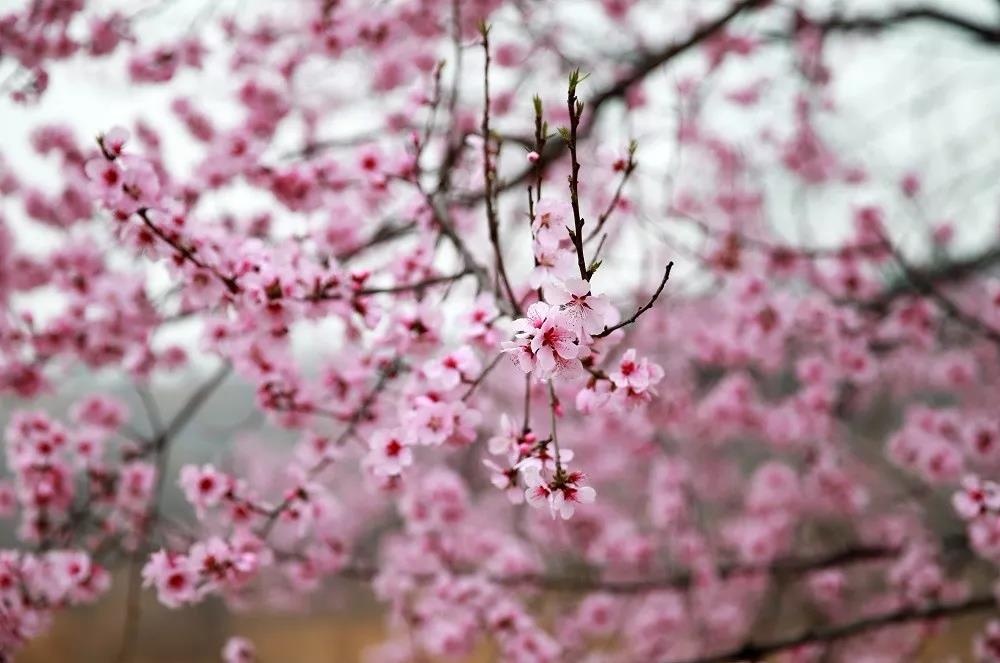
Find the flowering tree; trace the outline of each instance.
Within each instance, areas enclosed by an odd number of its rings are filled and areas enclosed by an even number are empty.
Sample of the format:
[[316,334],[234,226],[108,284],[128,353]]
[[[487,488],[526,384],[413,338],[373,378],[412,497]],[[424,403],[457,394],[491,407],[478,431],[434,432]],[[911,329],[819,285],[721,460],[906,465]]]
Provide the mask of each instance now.
[[[64,106],[30,133],[30,144],[50,169],[46,176],[9,155],[0,165],[0,394],[16,403],[3,432],[6,466],[0,506],[16,531],[18,546],[0,552],[0,659],[7,660],[62,608],[98,601],[119,569],[130,596],[119,660],[131,658],[142,588],[173,609],[219,597],[232,607],[279,605],[350,582],[366,582],[387,610],[390,638],[372,657],[386,662],[466,655],[485,640],[505,661],[730,661],[913,660],[922,644],[953,617],[996,610],[991,586],[1000,557],[999,281],[989,273],[1000,260],[992,209],[955,223],[936,221],[933,168],[881,169],[838,147],[823,129],[840,116],[841,69],[871,56],[893,33],[917,26],[988,53],[1000,43],[1000,23],[964,7],[752,0],[664,3],[653,0],[447,0],[205,3],[187,29],[151,38],[169,4],[29,0],[0,15],[4,105],[43,109],[69,63],[84,61],[135,88],[166,88],[169,106],[130,116],[105,107],[105,125],[80,128]],[[191,459],[170,455],[177,438],[227,380],[249,385],[268,426],[295,432],[297,444],[240,443],[239,422]],[[63,412],[32,403],[81,371],[133,383],[143,406],[94,391]],[[200,379],[176,413],[160,412],[156,384],[171,372]],[[1000,622],[991,622],[971,647],[982,661],[1000,661]],[[225,661],[252,661],[253,644],[236,636],[223,649]],[[189,508],[167,509],[165,495],[179,488]],[[789,227],[812,229],[811,241],[788,239]]]

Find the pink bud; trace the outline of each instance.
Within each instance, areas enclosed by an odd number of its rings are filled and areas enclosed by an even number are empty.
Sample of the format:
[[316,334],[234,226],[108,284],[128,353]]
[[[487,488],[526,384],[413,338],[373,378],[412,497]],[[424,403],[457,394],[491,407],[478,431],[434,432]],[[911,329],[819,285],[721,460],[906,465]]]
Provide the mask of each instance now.
[[532,151],[528,153],[527,158],[528,161],[533,164],[539,162],[540,156],[536,151]]

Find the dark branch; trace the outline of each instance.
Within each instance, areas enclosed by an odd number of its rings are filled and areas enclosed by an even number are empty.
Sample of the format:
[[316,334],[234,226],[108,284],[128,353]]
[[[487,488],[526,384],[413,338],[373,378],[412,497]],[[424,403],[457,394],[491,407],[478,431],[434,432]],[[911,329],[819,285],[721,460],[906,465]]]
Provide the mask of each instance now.
[[[590,120],[580,128],[580,137],[586,137],[599,118],[601,109],[610,101],[624,96],[627,90],[660,67],[704,42],[726,27],[731,22],[746,11],[765,6],[771,0],[739,0],[725,13],[699,27],[682,40],[668,44],[641,57],[625,75],[601,90],[586,103],[591,109]],[[527,182],[532,176],[560,158],[566,151],[566,143],[559,141],[550,141],[539,155],[539,160],[503,183],[498,184],[495,192],[501,192]],[[462,201],[467,204],[476,204],[483,200],[484,191],[476,191],[466,196]]]
[[850,17],[834,16],[819,20],[806,22],[826,32],[878,32],[908,23],[924,22],[955,29],[966,33],[987,44],[1000,44],[1000,25],[991,25],[979,22],[958,14],[934,7],[910,7],[899,9],[881,16],[862,16]]
[[900,251],[886,238],[886,244],[900,267],[906,280],[910,283],[915,290],[932,300],[947,316],[970,331],[982,335],[1000,349],[1000,330],[987,323],[976,316],[964,310],[942,292],[938,288],[934,282],[928,279],[910,264]]
[[217,370],[215,374],[192,394],[168,425],[161,438],[166,443],[174,439],[200,409],[205,402],[217,389],[230,373],[231,365],[227,362]]
[[195,250],[185,246],[175,239],[168,235],[149,218],[148,210],[144,208],[136,212],[146,227],[157,237],[172,247],[182,259],[190,262],[200,268],[209,271],[220,280],[231,294],[239,294],[241,289],[235,278],[221,273],[218,269],[204,262],[195,254]]
[[570,235],[575,248],[579,270],[582,279],[589,281],[591,276],[586,262],[584,250],[583,226],[585,222],[581,215],[579,200],[579,174],[581,166],[578,159],[578,145],[579,129],[583,108],[583,104],[576,95],[578,83],[582,80],[579,70],[575,70],[570,74],[567,100],[567,104],[570,126],[564,137],[570,155],[571,167],[569,178],[569,187],[571,204],[574,220],[574,227]]
[[355,294],[363,296],[367,296],[379,294],[391,294],[421,290],[430,286],[454,282],[466,276],[475,274],[471,269],[466,269],[454,274],[432,277],[415,283],[384,287],[368,288],[360,290]]
[[669,663],[724,663],[734,661],[759,661],[770,655],[808,645],[833,643],[885,627],[913,622],[995,610],[997,601],[991,594],[972,597],[964,602],[934,605],[929,607],[907,609],[824,629],[809,631],[804,634],[758,644],[749,643],[735,650],[708,656],[680,661],[676,660]]
[[[973,256],[960,260],[952,261],[938,266],[924,267],[911,266],[912,273],[921,281],[937,285],[956,283],[990,269],[1000,264],[1000,246],[995,246]],[[878,297],[866,302],[865,307],[877,310],[883,310],[892,302],[902,296],[913,294],[916,289],[911,280],[905,278],[883,291]]]
[[667,265],[660,283],[654,293],[646,303],[638,308],[634,314],[629,318],[611,327],[607,327],[601,332],[593,337],[595,338],[602,338],[607,336],[617,330],[633,323],[643,314],[654,306],[655,303],[662,292],[669,278],[672,267],[674,263],[671,260]]
[[[691,573],[680,572],[657,577],[628,580],[604,580],[599,577],[578,577],[542,574],[488,575],[487,579],[491,582],[508,587],[533,587],[555,592],[569,593],[604,592],[623,595],[636,594],[666,589],[689,589],[695,581]],[[765,573],[795,577],[822,570],[872,562],[882,562],[894,560],[904,551],[898,548],[881,546],[855,546],[829,553],[811,556],[783,558],[768,564],[724,564],[718,570],[718,575],[722,579]],[[379,571],[377,567],[361,564],[353,564],[339,574],[349,578],[368,581],[375,577]],[[945,549],[956,551],[969,551],[964,536],[948,537],[943,544]],[[453,570],[457,575],[474,575],[479,571],[470,570]],[[423,579],[433,580],[433,573]]]
[[481,126],[483,145],[483,165],[486,211],[489,238],[492,248],[497,276],[510,302],[514,314],[520,317],[520,308],[508,278],[499,237],[499,222],[497,210],[497,202],[494,187],[497,178],[496,161],[499,157],[499,152],[495,159],[491,152],[490,106],[491,104],[489,79],[491,60],[489,42],[489,27],[484,24],[481,28],[482,43],[484,54],[484,103]]

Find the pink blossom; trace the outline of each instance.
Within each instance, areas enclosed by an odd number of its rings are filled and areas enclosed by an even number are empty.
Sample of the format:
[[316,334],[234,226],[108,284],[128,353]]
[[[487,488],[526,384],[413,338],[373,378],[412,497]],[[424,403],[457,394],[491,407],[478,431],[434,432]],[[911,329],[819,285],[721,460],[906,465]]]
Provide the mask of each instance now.
[[377,475],[386,476],[398,475],[413,462],[413,454],[406,441],[402,431],[395,430],[393,431],[380,431],[373,434],[369,441],[370,450],[365,461]]
[[256,659],[255,650],[251,642],[244,637],[235,636],[228,639],[222,650],[222,658],[225,663],[253,663]]
[[581,472],[571,472],[563,476],[558,473],[550,481],[543,477],[544,464],[536,458],[530,458],[519,463],[518,467],[526,487],[525,498],[530,505],[537,508],[547,504],[553,519],[558,516],[565,520],[573,516],[576,504],[590,504],[596,500],[596,492],[594,488],[581,485],[585,478]]
[[571,361],[577,358],[580,350],[572,323],[561,311],[543,302],[536,302],[529,307],[526,317],[514,321],[515,341],[504,342],[504,351],[512,354],[515,361],[522,370],[528,373],[537,369],[539,377],[543,379],[569,368]]
[[446,389],[453,389],[463,382],[469,382],[475,379],[481,368],[481,363],[471,348],[464,346],[446,355],[440,359],[426,363],[423,368],[428,379],[439,384]]
[[218,506],[229,490],[229,478],[219,472],[211,465],[205,465],[200,467],[189,465],[181,469],[179,482],[187,500],[195,507],[200,516],[204,515],[205,509]]
[[1000,486],[991,481],[983,481],[972,474],[963,478],[961,484],[961,489],[952,496],[952,503],[957,513],[965,520],[972,520],[983,514],[1000,512]]
[[509,467],[505,468],[501,466],[489,459],[484,459],[483,463],[490,472],[490,481],[493,486],[499,490],[503,491],[509,501],[513,504],[519,504],[523,502],[525,496],[524,491],[520,488],[518,480],[518,471],[516,467]]
[[194,603],[199,597],[197,573],[192,569],[186,557],[169,553],[161,550],[152,554],[149,560],[142,570],[142,574],[144,586],[155,586],[159,601],[169,608],[177,608],[187,603]]
[[629,349],[623,356],[616,371],[610,374],[611,381],[618,389],[628,389],[640,393],[645,391],[658,383],[663,378],[663,371],[658,365],[650,363],[647,358],[636,359],[636,349]]
[[558,307],[560,311],[573,327],[582,340],[589,335],[598,334],[615,321],[617,313],[606,296],[591,294],[590,283],[580,278],[571,278],[547,287],[545,293],[546,300],[551,304]]
[[556,247],[567,235],[567,226],[572,224],[570,207],[566,202],[554,199],[542,198],[535,203],[535,216],[532,227],[535,240],[540,246],[549,247]]
[[529,276],[528,282],[531,287],[536,289],[550,283],[554,283],[566,278],[570,278],[577,268],[573,252],[565,248],[537,245],[534,254],[536,264]]

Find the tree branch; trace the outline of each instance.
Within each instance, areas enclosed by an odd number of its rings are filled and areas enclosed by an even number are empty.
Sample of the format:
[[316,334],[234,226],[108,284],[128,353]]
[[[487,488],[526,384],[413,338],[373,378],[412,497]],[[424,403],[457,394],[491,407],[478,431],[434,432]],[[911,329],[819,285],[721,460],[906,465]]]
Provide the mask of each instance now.
[[904,255],[891,243],[889,239],[885,238],[886,245],[901,269],[906,280],[910,282],[913,288],[936,303],[941,310],[951,319],[973,332],[982,335],[1000,349],[1000,330],[985,322],[978,317],[965,311],[938,289],[934,282],[927,279],[916,269],[910,265]]
[[[746,11],[765,6],[771,0],[740,0],[722,15],[700,26],[684,39],[666,45],[655,51],[649,52],[636,61],[628,73],[611,84],[597,92],[587,103],[591,109],[590,120],[580,128],[581,137],[586,137],[597,122],[601,109],[610,101],[624,96],[627,90],[660,67],[709,39]],[[501,192],[524,184],[534,173],[543,171],[545,167],[559,159],[568,147],[561,141],[550,141],[539,155],[538,161],[525,168],[511,178],[497,185],[496,192]],[[484,190],[470,192],[461,201],[468,205],[478,204],[484,198]]]
[[723,663],[735,661],[758,661],[773,654],[810,645],[829,644],[885,627],[913,622],[987,611],[996,610],[996,599],[990,594],[973,597],[963,602],[948,604],[939,604],[923,608],[910,608],[825,629],[809,631],[804,634],[771,641],[759,644],[748,643],[737,649],[713,655],[679,661],[674,661],[670,663]]
[[927,6],[901,8],[881,16],[859,16],[853,17],[833,16],[815,21],[806,19],[807,25],[812,25],[826,32],[878,32],[908,23],[927,22],[954,29],[967,33],[984,43],[991,44],[1000,44],[1000,25],[988,25],[946,10]]
[[567,101],[568,114],[570,124],[568,130],[563,136],[570,155],[571,167],[569,178],[569,189],[574,221],[574,228],[570,235],[576,251],[577,260],[581,278],[589,282],[591,275],[585,260],[583,231],[584,221],[580,212],[579,195],[579,173],[581,166],[578,159],[578,137],[583,108],[583,104],[578,98],[576,93],[578,84],[582,79],[579,70],[575,70],[570,74]]
[[652,308],[655,303],[662,292],[668,280],[674,263],[671,261],[667,265],[660,283],[654,293],[646,303],[638,308],[634,314],[629,318],[615,325],[606,328],[598,334],[594,335],[594,338],[604,338],[617,330],[633,323],[643,314],[647,311]]
[[484,103],[481,126],[483,145],[483,165],[486,211],[489,239],[493,250],[495,267],[498,278],[503,287],[515,315],[520,318],[520,308],[508,278],[499,237],[499,221],[496,207],[497,203],[494,188],[497,167],[490,149],[491,138],[490,119],[490,107],[491,103],[489,81],[491,59],[489,47],[489,27],[482,24],[480,33],[482,37],[482,45],[484,53]]
[[[959,282],[991,268],[1000,265],[1000,246],[994,246],[976,255],[960,260],[953,261],[936,266],[926,267],[911,266],[912,275],[925,282],[937,285]],[[905,278],[883,291],[878,297],[872,299],[865,303],[866,308],[871,308],[875,310],[883,310],[897,298],[914,293],[916,289],[911,280]]]

